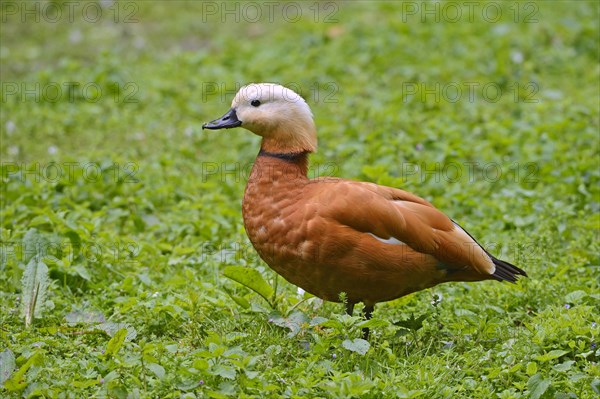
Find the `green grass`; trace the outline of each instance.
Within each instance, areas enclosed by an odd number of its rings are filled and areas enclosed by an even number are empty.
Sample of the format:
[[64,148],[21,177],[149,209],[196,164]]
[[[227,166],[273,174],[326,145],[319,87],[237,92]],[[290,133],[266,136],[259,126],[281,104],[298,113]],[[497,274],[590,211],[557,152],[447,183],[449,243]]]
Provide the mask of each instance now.
[[[594,398],[600,392],[599,241],[599,10],[597,2],[498,2],[503,15],[496,22],[488,3],[476,3],[471,20],[466,6],[459,21],[443,1],[439,13],[423,17],[423,2],[326,3],[303,3],[299,21],[285,3],[276,3],[271,23],[264,5],[260,22],[252,23],[251,3],[237,3],[238,14],[223,15],[222,3],[126,2],[105,9],[97,22],[81,17],[85,3],[76,3],[69,23],[66,3],[3,2],[0,50],[2,82],[1,144],[2,172],[0,286],[0,397],[61,398],[302,398]],[[255,254],[243,230],[240,205],[249,166],[258,150],[259,139],[242,129],[203,133],[200,124],[224,114],[239,84],[264,81],[277,82],[299,89],[314,111],[321,147],[313,157],[312,175],[335,175],[399,187],[424,196],[474,234],[497,255],[527,270],[530,277],[514,285],[493,282],[448,284],[376,306],[368,351],[359,339],[362,319],[341,315],[343,306],[311,299],[299,303],[296,288],[276,276]],[[20,304],[28,299],[22,278],[31,259],[47,264],[49,282],[32,325],[26,327]],[[258,294],[223,275],[227,266],[250,266],[275,289],[274,308]],[[55,22],[48,3],[62,8],[62,17]],[[39,6],[40,20],[20,12]]]

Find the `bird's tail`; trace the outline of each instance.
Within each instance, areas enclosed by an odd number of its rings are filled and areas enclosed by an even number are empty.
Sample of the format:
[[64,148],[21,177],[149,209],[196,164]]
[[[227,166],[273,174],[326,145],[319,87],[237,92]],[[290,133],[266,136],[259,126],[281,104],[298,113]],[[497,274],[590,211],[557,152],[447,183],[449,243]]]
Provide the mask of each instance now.
[[496,270],[491,276],[498,281],[508,281],[513,283],[517,282],[518,276],[528,277],[527,273],[523,270],[519,268],[508,262],[496,258],[492,255],[484,248],[477,241],[473,236],[454,221],[452,220],[453,223],[461,229],[482,248],[485,252],[492,260],[495,266]]
[[501,281],[508,281],[512,283],[516,282],[519,275],[527,277],[527,273],[523,270],[515,266],[508,262],[498,259],[494,257],[488,253],[496,267],[495,271],[492,275],[496,280]]

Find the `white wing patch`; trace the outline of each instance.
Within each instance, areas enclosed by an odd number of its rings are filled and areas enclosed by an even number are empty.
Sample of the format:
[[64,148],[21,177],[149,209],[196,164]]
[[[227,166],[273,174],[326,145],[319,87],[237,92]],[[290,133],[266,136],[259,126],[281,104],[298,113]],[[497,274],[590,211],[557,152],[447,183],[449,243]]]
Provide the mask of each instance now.
[[368,234],[376,239],[381,242],[386,244],[395,245],[406,245],[405,243],[399,240],[394,237],[392,237],[385,239],[380,237],[376,235],[371,233],[366,233]]

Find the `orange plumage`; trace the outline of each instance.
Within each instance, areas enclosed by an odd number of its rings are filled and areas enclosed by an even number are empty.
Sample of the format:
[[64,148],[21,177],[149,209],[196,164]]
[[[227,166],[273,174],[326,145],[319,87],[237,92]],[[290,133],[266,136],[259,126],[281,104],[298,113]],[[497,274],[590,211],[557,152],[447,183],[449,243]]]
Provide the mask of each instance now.
[[263,260],[288,281],[325,300],[338,301],[342,292],[346,294],[349,312],[357,302],[365,303],[365,314],[369,318],[375,303],[391,300],[447,281],[476,281],[493,279],[515,282],[518,275],[527,276],[524,271],[506,262],[496,259],[479,245],[468,233],[424,199],[402,190],[369,183],[333,178],[308,179],[308,153],[316,151],[316,131],[310,110],[302,98],[292,91],[281,86],[263,83],[244,86],[234,99],[230,111],[221,118],[203,125],[207,130],[241,126],[263,137],[261,147],[247,184],[243,202],[244,225],[251,242]]

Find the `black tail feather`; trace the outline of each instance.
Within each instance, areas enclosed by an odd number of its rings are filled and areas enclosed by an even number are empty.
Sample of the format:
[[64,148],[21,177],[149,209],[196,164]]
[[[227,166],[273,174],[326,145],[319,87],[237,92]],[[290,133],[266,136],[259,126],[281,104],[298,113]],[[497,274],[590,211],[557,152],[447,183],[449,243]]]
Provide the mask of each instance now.
[[523,270],[505,261],[496,258],[490,255],[491,258],[496,268],[495,272],[492,275],[499,281],[508,281],[514,283],[516,282],[519,275],[527,277],[527,273]]
[[496,267],[495,271],[492,275],[496,280],[501,281],[508,281],[513,283],[517,282],[518,276],[528,277],[527,273],[523,270],[515,266],[510,263],[496,258],[492,255],[484,248],[477,241],[469,232],[462,228],[459,224],[452,220],[453,223],[461,229],[482,248],[491,259]]

